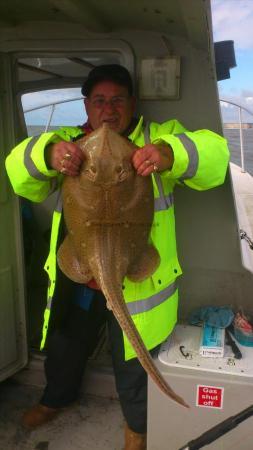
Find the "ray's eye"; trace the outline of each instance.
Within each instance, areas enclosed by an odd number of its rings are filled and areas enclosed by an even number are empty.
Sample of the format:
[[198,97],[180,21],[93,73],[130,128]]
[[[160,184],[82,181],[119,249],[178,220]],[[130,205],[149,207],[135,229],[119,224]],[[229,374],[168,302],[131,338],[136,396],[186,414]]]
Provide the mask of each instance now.
[[90,167],[91,173],[92,171],[95,175],[97,171],[95,166],[93,165],[91,165]]

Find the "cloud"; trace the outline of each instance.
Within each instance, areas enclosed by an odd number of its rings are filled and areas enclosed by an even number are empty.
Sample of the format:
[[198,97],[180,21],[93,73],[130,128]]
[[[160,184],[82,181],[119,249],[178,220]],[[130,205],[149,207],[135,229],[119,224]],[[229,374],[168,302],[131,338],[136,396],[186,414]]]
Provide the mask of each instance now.
[[247,109],[253,113],[253,91],[247,90],[240,90],[237,95],[231,94],[230,96],[228,93],[224,94],[221,93],[220,98],[231,102],[239,105]]
[[[252,91],[251,95],[243,96],[243,94],[237,96],[233,95],[223,95],[220,97],[228,103],[221,101],[221,107],[222,117],[224,122],[239,122],[239,111],[238,107],[233,105],[228,102],[231,102],[242,107],[242,122],[248,122],[253,123],[253,92]],[[247,110],[252,112],[252,114],[248,114]],[[250,94],[250,92],[247,93]]]
[[236,49],[244,50],[253,48],[253,0],[211,0],[212,13],[214,36],[214,41],[229,40],[234,40]]
[[245,89],[243,89],[242,92],[242,96],[247,99],[248,99],[252,98],[253,94],[253,90]]
[[245,100],[248,105],[253,106],[253,97],[246,97],[246,99]]

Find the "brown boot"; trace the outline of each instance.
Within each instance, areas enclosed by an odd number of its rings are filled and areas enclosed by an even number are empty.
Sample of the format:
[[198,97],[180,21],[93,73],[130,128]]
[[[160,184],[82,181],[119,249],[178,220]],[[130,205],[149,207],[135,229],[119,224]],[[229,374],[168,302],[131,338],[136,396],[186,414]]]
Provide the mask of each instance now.
[[60,408],[54,409],[55,408],[50,408],[41,404],[37,404],[25,412],[21,420],[22,425],[26,428],[33,429],[50,421],[54,419],[61,410]]
[[126,425],[125,428],[125,445],[124,450],[146,450],[146,445],[147,437],[146,433],[144,434],[137,433],[133,431]]

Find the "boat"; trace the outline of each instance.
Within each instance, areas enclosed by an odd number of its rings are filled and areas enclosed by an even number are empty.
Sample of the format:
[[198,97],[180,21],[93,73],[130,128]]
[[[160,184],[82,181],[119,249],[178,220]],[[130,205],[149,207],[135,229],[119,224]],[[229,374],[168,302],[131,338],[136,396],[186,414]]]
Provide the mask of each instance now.
[[[47,279],[42,269],[48,247],[48,233],[55,197],[39,205],[17,198],[13,192],[4,169],[4,160],[12,148],[28,134],[28,126],[22,100],[26,95],[80,87],[91,68],[104,63],[120,63],[128,68],[134,80],[138,104],[137,113],[141,112],[147,120],[162,121],[169,118],[176,118],[191,130],[208,129],[223,134],[219,101],[210,5],[210,0],[166,0],[130,2],[126,0],[110,0],[106,2],[73,0],[24,0],[19,4],[13,0],[0,3],[0,38],[1,94],[0,98],[1,188],[0,192],[1,214],[0,230],[1,234],[0,284],[1,289],[0,342],[0,379],[2,388],[20,393],[32,385],[44,386],[43,363],[45,355],[39,351],[40,334],[46,297]],[[253,231],[253,178],[235,164],[231,164],[223,186],[204,192],[198,192],[179,186],[175,193],[176,218],[179,258],[185,275],[179,280],[180,290],[179,326],[185,328],[191,311],[198,307],[230,305],[234,310],[242,309],[252,315],[253,257],[252,247]],[[215,371],[195,368],[173,361],[162,362],[158,357],[156,363],[173,388],[184,395],[191,407],[188,412],[168,401],[149,383],[149,405],[148,450],[176,450],[205,431],[252,404],[253,366],[253,354],[248,347],[245,354],[250,368],[246,374],[228,373],[219,368]],[[124,426],[113,418],[117,431],[111,425],[107,400],[117,416],[118,412],[115,388],[105,332],[101,338],[101,349],[91,359],[84,387],[86,394],[98,396],[109,419],[103,422],[105,430],[112,429],[109,441],[99,439],[96,419],[89,421],[97,440],[85,441],[90,432],[88,420],[81,438],[75,435],[70,425],[78,417],[65,415],[65,422],[59,422],[58,433],[54,448],[66,448],[112,449],[121,443],[117,433]],[[251,450],[251,423],[249,419],[236,429],[219,438],[210,448]],[[198,385],[206,385],[223,388],[224,397],[220,408],[204,408],[196,403]],[[68,125],[69,104],[65,103],[61,125]],[[43,431],[33,434],[39,442],[49,442]],[[51,436],[55,431],[53,424],[43,429]],[[168,341],[161,354],[170,357]],[[47,127],[51,119],[47,115],[43,128]],[[7,437],[3,448],[8,449]],[[67,433],[66,441],[59,440]],[[19,383],[18,387],[8,380]],[[99,417],[98,409],[93,413]]]

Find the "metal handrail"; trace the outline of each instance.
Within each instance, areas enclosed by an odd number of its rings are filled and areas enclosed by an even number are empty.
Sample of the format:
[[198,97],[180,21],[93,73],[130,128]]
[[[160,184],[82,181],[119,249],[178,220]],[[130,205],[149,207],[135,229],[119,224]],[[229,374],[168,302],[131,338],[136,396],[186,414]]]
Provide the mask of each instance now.
[[[221,99],[218,101],[230,104],[237,107],[239,110],[239,120],[240,142],[241,164],[241,170],[244,174],[245,172],[244,147],[243,132],[242,123],[242,110],[246,111],[249,114],[253,116],[253,112],[243,106],[229,100],[223,99]],[[28,113],[36,110],[50,107],[50,109],[46,126],[44,131],[47,132],[50,126],[55,109],[56,106],[60,104],[76,101],[83,100],[83,97],[74,97],[74,98],[62,100],[51,103],[45,104],[32,108],[25,110],[24,109],[24,113]]]
[[24,109],[24,114],[41,109],[50,107],[50,109],[46,126],[44,132],[47,132],[50,126],[55,109],[56,106],[60,104],[76,101],[83,100],[83,97],[76,97],[74,98],[57,101],[52,103],[45,104],[32,108],[25,110]]
[[236,103],[224,99],[220,99],[220,102],[222,102],[230,104],[239,108],[239,123],[240,139],[240,143],[241,163],[241,172],[245,173],[245,169],[244,150],[243,129],[242,126],[242,110],[246,111],[249,114],[253,116],[253,112],[242,106]]
[[53,106],[60,104],[75,101],[82,100],[85,98],[81,96],[79,97],[74,97],[69,99],[59,100],[61,101],[52,102],[31,108],[24,110],[24,113],[28,113],[34,111],[38,109],[40,109],[52,106],[55,105]]

